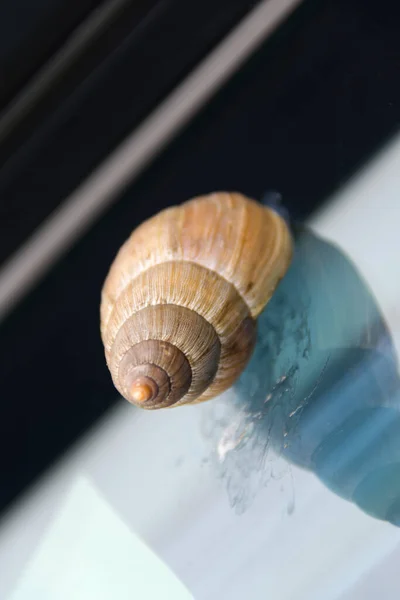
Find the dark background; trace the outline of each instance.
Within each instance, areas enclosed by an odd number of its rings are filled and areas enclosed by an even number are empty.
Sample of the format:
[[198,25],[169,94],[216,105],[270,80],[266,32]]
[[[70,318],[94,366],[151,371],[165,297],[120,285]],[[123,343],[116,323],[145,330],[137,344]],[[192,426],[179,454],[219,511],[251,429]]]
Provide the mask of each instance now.
[[[294,219],[304,220],[396,132],[400,123],[400,41],[397,2],[382,0],[379,4],[368,0],[306,0],[227,85],[72,249],[0,324],[0,511],[7,507],[12,500],[118,400],[105,365],[99,334],[98,306],[101,286],[113,256],[135,225],[158,210],[198,194],[221,189],[238,190],[258,198],[269,189],[279,190]],[[129,3],[87,47],[41,99],[0,142],[0,262],[4,262],[60,202],[75,188],[257,2],[234,1],[186,3],[179,1]],[[24,20],[32,4],[21,0],[17,3],[0,3],[0,55],[2,78],[0,105],[4,110],[32,76],[98,2],[35,2],[35,18]]]

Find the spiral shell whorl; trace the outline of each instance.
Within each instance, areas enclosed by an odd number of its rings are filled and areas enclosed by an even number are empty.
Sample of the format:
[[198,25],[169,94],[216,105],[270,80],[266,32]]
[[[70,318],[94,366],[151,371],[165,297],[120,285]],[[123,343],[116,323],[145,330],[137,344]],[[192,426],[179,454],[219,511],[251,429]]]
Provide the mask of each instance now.
[[[154,365],[164,370],[169,377],[170,395],[163,398],[155,398],[152,404],[143,406],[145,408],[155,408],[161,401],[164,406],[189,402],[201,395],[215,377],[220,359],[221,345],[213,326],[195,312],[181,306],[166,304],[146,307],[136,312],[124,322],[117,335],[109,357],[109,366],[114,383],[123,396],[135,403],[130,396],[129,389],[132,382],[128,365],[132,368],[141,365]],[[183,356],[186,364],[180,364],[178,356]],[[151,348],[149,344],[143,346],[143,341],[154,342]]]
[[[291,257],[291,239],[285,222],[272,211],[238,194],[221,193],[199,198],[161,212],[138,227],[120,250],[110,270],[102,292],[101,317],[101,331],[108,364],[116,387],[128,400],[145,408],[157,408],[207,400],[231,386],[250,358],[256,337],[255,318],[266,304],[287,268]],[[167,347],[173,352],[175,362],[171,363]]]
[[[192,379],[192,371],[189,363],[184,354],[175,346],[167,342],[148,340],[136,344],[126,352],[120,363],[118,373],[118,382],[121,387],[122,395],[134,404],[138,404],[149,409],[160,408],[172,405],[188,392]],[[146,395],[146,388],[151,395],[140,398],[140,392]],[[162,367],[158,366],[161,362]]]

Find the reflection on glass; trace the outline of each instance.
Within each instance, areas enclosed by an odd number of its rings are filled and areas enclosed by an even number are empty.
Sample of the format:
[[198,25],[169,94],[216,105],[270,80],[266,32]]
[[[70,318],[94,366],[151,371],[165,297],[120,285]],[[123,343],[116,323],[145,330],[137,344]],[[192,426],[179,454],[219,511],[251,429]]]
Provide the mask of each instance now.
[[[268,456],[277,454],[286,461],[313,471],[324,484],[338,495],[357,504],[364,511],[377,518],[400,524],[400,422],[399,413],[400,385],[394,346],[373,296],[351,263],[338,248],[320,239],[305,228],[292,226],[296,249],[292,266],[260,318],[258,326],[258,343],[250,364],[236,385],[234,408],[225,406],[230,415],[216,414],[221,406],[214,408],[212,434],[231,502],[240,512],[246,509],[257,487],[270,477],[279,477],[282,465]],[[267,202],[279,210],[279,196],[267,195]],[[223,460],[229,452],[229,462]]]

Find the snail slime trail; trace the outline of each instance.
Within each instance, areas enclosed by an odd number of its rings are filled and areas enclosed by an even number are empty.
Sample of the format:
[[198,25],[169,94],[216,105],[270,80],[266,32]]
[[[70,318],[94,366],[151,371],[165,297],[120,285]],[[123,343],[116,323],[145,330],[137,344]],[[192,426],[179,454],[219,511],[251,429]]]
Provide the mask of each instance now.
[[201,402],[213,398],[232,386],[245,367],[254,349],[256,337],[256,320],[270,299],[291,261],[293,248],[291,236],[286,222],[278,213],[241,194],[221,192],[195,198],[181,205],[166,209],[141,224],[121,247],[106,277],[101,296],[101,333],[107,363],[115,387],[130,403],[145,409],[157,409]]

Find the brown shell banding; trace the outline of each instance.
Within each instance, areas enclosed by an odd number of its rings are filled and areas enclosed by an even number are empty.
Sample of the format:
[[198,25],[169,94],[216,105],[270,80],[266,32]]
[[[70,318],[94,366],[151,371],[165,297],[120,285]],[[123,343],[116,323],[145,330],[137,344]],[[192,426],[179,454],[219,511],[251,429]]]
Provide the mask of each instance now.
[[[255,319],[268,302],[280,280],[284,275],[291,261],[292,243],[289,230],[283,219],[273,211],[238,193],[219,193],[194,199],[178,207],[172,207],[151,218],[135,230],[119,252],[106,279],[102,293],[101,312],[101,331],[108,365],[117,388],[126,390],[125,383],[121,386],[121,359],[129,364],[128,353],[145,339],[170,343],[186,356],[192,375],[188,391],[173,406],[189,402],[206,400],[222,392],[233,384],[249,360],[256,336]],[[158,366],[164,370],[164,359],[160,356]],[[165,406],[164,389],[162,403],[154,407]]]
[[[121,391],[120,386],[119,368],[124,357],[135,345],[144,340],[152,340],[169,342],[184,354],[190,366],[192,376],[189,390],[185,396],[176,403],[180,404],[189,402],[201,395],[214,379],[220,359],[221,347],[218,337],[213,327],[198,314],[186,308],[172,305],[158,305],[145,307],[127,319],[119,331],[111,350],[109,366],[115,387]],[[164,362],[158,365],[165,368]]]
[[148,409],[162,408],[174,404],[186,394],[190,387],[192,379],[192,373],[190,365],[184,354],[175,346],[165,341],[155,340],[146,340],[136,344],[126,352],[119,365],[116,386],[124,397],[131,401],[130,390],[134,379],[143,375],[147,376],[154,380],[158,388],[157,397],[141,406]]
[[142,272],[158,264],[173,261],[193,262],[217,273],[224,279],[232,284],[245,301],[253,318],[257,317],[269,300],[277,284],[287,270],[292,254],[292,241],[287,225],[277,213],[238,193],[216,193],[208,196],[198,197],[180,206],[166,209],[139,226],[121,248],[110,270],[103,289],[101,309],[102,335],[106,334],[109,319],[117,300],[127,285]]
[[141,273],[123,290],[116,303],[110,316],[107,329],[104,334],[104,343],[107,356],[113,344],[120,328],[134,313],[147,306],[167,304],[185,307],[196,312],[213,326],[223,346],[225,337],[231,335],[233,331],[237,329],[239,323],[249,316],[249,309],[241,297],[232,285],[216,273],[194,263],[180,262],[179,261],[158,264]]
[[210,399],[220,394],[232,386],[240,374],[244,369],[250,358],[256,341],[256,323],[250,316],[240,323],[230,336],[225,339],[224,347],[221,350],[221,355],[217,373],[212,383],[201,396],[196,399],[193,403],[199,403]]
[[122,293],[115,307],[109,322],[106,340],[107,357],[118,333],[120,324],[124,324],[136,311],[152,305],[156,306],[164,304],[167,298],[171,305],[185,307],[195,312],[212,325],[218,337],[221,347],[221,354],[217,372],[213,384],[202,399],[216,395],[232,385],[239,371],[243,369],[251,352],[255,338],[255,324],[246,305],[234,287],[214,272],[194,263],[174,262],[157,265],[140,274]]

